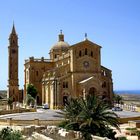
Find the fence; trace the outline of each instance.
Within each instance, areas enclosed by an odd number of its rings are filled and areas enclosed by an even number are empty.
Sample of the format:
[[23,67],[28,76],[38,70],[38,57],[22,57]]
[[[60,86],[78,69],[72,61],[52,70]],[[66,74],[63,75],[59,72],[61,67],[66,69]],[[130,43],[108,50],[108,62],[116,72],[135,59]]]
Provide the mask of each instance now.
[[140,108],[133,104],[114,104],[115,107],[119,107],[125,110],[132,111],[133,111],[136,112],[134,111],[139,112],[140,110]]

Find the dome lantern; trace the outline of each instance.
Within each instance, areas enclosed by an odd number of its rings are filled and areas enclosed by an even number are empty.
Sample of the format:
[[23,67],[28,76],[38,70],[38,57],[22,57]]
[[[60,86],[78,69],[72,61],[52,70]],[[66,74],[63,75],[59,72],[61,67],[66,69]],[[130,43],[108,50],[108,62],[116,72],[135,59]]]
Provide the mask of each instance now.
[[59,39],[59,41],[64,41],[64,35],[62,34],[62,30],[60,30]]

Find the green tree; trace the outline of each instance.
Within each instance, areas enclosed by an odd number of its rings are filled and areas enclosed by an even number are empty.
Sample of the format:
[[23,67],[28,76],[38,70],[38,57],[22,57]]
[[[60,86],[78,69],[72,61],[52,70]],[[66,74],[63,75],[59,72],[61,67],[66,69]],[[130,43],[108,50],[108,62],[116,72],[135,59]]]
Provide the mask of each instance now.
[[64,111],[63,109],[63,114],[66,120],[64,124],[63,122],[64,128],[72,130],[80,131],[82,133],[83,137],[84,140],[90,140],[91,138],[91,134],[101,136],[110,138],[115,140],[115,136],[114,138],[115,133],[113,131],[110,127],[111,125],[119,130],[119,123],[117,117],[117,115],[113,112],[108,111],[109,108],[107,104],[96,97],[92,95],[88,95],[85,99],[82,98],[70,99],[66,105]]
[[27,100],[26,101],[27,105],[31,105],[30,104],[34,105],[35,103],[35,99],[29,94],[27,94]]
[[31,95],[34,99],[36,98],[37,94],[37,90],[34,85],[30,84],[28,84],[27,89],[27,94]]
[[11,128],[7,127],[8,128],[3,128],[0,132],[0,140],[23,140],[22,135],[20,131],[13,131]]
[[138,140],[140,140],[140,131],[138,129],[136,132],[137,137],[138,135]]
[[117,94],[114,94],[113,98],[114,102],[119,104],[122,103],[123,103],[123,97]]
[[13,99],[13,97],[11,97],[7,99],[7,103],[10,108],[11,109],[12,109]]

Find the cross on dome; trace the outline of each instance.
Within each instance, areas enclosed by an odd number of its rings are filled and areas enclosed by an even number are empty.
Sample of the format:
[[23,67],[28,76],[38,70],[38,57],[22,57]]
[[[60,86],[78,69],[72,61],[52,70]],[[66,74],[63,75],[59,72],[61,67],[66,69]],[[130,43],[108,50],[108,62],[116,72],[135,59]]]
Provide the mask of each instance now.
[[62,28],[60,31],[60,34],[62,34]]

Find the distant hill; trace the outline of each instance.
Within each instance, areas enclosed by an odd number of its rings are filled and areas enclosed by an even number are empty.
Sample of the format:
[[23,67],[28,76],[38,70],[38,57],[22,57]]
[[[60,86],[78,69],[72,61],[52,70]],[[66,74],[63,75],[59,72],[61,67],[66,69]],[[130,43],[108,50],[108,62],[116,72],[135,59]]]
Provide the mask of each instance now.
[[7,90],[0,90],[0,97],[4,99],[5,98],[7,97]]
[[119,94],[140,94],[140,90],[115,90],[114,93]]
[[114,91],[115,94],[118,94],[124,98],[122,99],[126,102],[125,103],[129,104],[133,104],[132,103],[140,106],[140,90],[117,90],[119,91]]

